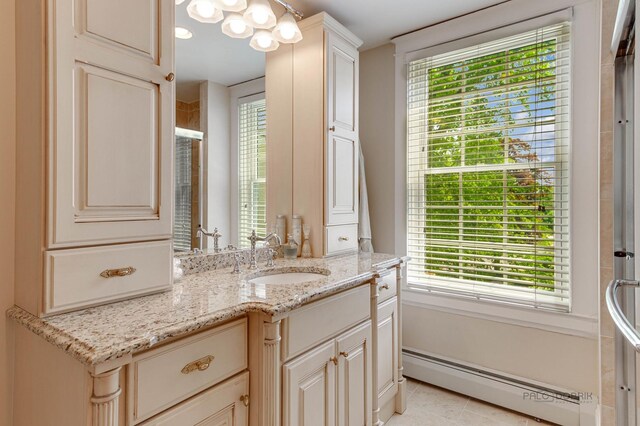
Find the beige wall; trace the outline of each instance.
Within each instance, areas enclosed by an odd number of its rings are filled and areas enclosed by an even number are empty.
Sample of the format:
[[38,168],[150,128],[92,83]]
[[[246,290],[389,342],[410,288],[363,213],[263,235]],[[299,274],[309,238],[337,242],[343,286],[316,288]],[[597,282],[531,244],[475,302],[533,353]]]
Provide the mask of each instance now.
[[231,189],[230,160],[231,156],[230,131],[230,95],[228,87],[210,81],[201,83],[200,90],[200,130],[204,133],[203,166],[204,179],[203,192],[203,202],[205,206],[205,213],[202,225],[211,233],[215,227],[220,229],[223,235],[220,239],[220,246],[224,247],[228,244],[236,244],[230,239],[231,219]]
[[15,61],[14,0],[0,0],[0,162],[0,270],[2,274],[0,281],[0,425],[10,425],[12,409],[13,334],[12,325],[7,322],[4,312],[13,304],[14,268],[15,168]]
[[484,368],[573,391],[598,393],[598,343],[596,339],[580,337],[511,324],[487,320],[406,305],[403,305],[403,347],[415,349],[448,359],[452,359]]
[[395,253],[394,242],[394,220],[393,198],[395,181],[394,177],[395,97],[395,80],[394,76],[395,62],[394,56],[395,46],[390,43],[380,47],[362,52],[360,56],[360,140],[365,160],[365,166],[372,232],[372,244],[377,252]]

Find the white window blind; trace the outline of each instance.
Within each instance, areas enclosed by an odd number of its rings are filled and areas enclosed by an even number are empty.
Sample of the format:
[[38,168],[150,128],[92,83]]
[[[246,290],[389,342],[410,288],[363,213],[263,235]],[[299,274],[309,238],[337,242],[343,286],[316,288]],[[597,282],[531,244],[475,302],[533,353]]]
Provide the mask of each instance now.
[[240,101],[239,108],[239,196],[238,241],[240,247],[246,247],[250,244],[247,238],[254,229],[258,235],[266,235],[266,103],[263,94],[258,99],[254,96]]
[[409,284],[413,288],[564,311],[570,310],[569,251],[569,157],[570,23],[563,23],[452,52],[408,62],[407,182],[407,213],[408,253],[412,258],[408,270]]

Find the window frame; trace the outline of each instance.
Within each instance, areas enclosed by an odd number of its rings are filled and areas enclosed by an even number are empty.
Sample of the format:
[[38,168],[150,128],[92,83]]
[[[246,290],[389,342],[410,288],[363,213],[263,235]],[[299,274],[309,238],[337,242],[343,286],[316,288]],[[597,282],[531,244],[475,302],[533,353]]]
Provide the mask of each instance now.
[[[562,173],[561,180],[571,181],[571,170],[569,158],[571,147],[570,118],[572,105],[570,104],[556,106],[556,123],[561,124],[555,131],[558,143],[554,145],[556,153],[567,157],[566,167],[559,169],[559,161],[528,163],[496,163],[477,165],[464,165],[465,148],[463,144],[461,151],[463,164],[456,166],[439,166],[429,167],[429,149],[427,148],[421,160],[407,150],[407,163],[411,162],[414,166],[412,175],[407,164],[407,190],[412,181],[418,187],[412,191],[411,203],[414,207],[427,202],[425,178],[432,175],[449,174],[458,175],[459,191],[462,191],[462,182],[466,173],[501,172],[505,178],[510,170],[545,168],[552,168],[556,174]],[[414,289],[466,297],[473,297],[490,301],[516,304],[525,307],[545,309],[566,312],[571,311],[571,290],[555,290],[559,297],[545,293],[540,294],[498,283],[479,282],[469,275],[467,278],[436,275],[418,278],[410,284]],[[515,38],[507,46],[493,44],[506,38],[498,37],[480,42],[481,52],[463,49],[456,59],[449,57],[444,63],[442,58],[435,54],[435,64],[427,63],[424,72],[428,74],[431,68],[439,68],[451,63],[491,55],[524,46],[537,43],[537,31],[552,27],[559,37],[571,43],[572,33],[569,19],[555,24],[547,25],[513,34]],[[570,187],[561,186],[561,191],[554,191],[553,210],[559,210],[559,206],[570,200]],[[419,237],[415,231],[416,216],[412,215],[413,231],[410,235],[409,216],[408,217],[409,200],[407,198],[407,252]],[[446,239],[430,238],[424,235],[424,244],[438,242],[443,246],[457,247],[462,250],[472,242],[456,244]],[[554,232],[559,235],[557,230],[566,227],[569,220],[568,214],[560,214],[554,217]],[[571,62],[568,76],[556,75],[556,84],[565,84],[568,77],[569,85],[563,89],[571,100]],[[561,244],[555,247],[554,264],[560,254],[568,253],[570,259],[570,240],[569,245]],[[558,62],[570,55],[571,51],[570,47],[559,52]],[[429,55],[424,58],[407,59],[407,71],[413,61],[430,60],[434,55]],[[427,131],[417,136],[428,140],[430,136]],[[503,216],[510,216],[506,204],[503,208]],[[428,220],[425,215],[423,224],[417,228],[426,228]],[[560,275],[570,274],[570,265],[568,270],[562,269]],[[445,55],[461,50],[454,49],[441,53]],[[407,94],[407,119],[409,116],[409,98]],[[505,197],[506,186],[502,187],[501,198]],[[460,218],[458,222],[464,230],[464,221]],[[419,170],[414,169],[417,161],[421,164]],[[499,246],[500,244],[487,243],[487,246]],[[568,23],[569,28],[557,27]],[[425,204],[425,211],[430,211],[430,207]],[[471,44],[468,48],[474,49],[477,45]],[[570,239],[570,232],[566,231],[566,236]],[[570,132],[567,140],[565,132]],[[567,118],[559,119],[560,115]],[[429,147],[426,141],[424,147]],[[407,92],[409,87],[407,80]],[[464,202],[460,199],[459,204]]]
[[[234,218],[237,228],[236,235],[238,239],[237,246],[239,248],[247,248],[248,246],[246,242],[240,239],[241,221],[242,212],[239,206],[241,199],[241,173],[240,140],[241,130],[240,132],[241,118],[240,109],[242,105],[259,101],[266,101],[265,92],[262,92],[237,98],[236,112],[237,116],[237,144],[235,148],[236,154],[238,158],[237,165],[238,169],[236,181],[237,192],[236,209],[236,213]],[[257,182],[265,182],[265,198],[266,196],[266,163],[265,166],[265,176],[264,180],[258,179],[251,179],[252,186]],[[265,131],[265,139],[266,137],[266,129]]]
[[256,79],[229,87],[230,129],[231,127],[230,138],[231,142],[230,147],[230,157],[231,161],[230,176],[231,187],[230,218],[229,243],[237,247],[239,242],[237,240],[239,225],[239,122],[239,105],[242,100],[247,97],[257,95],[265,96],[265,78],[261,77]]
[[572,22],[571,53],[572,73],[571,90],[571,103],[573,107],[570,123],[572,141],[581,140],[581,149],[572,149],[570,162],[572,195],[570,200],[572,213],[570,217],[572,310],[568,313],[542,310],[526,307],[416,289],[403,284],[404,305],[412,306],[575,335],[590,337],[598,334],[599,221],[598,194],[599,183],[598,168],[600,42],[598,32],[592,30],[600,19],[598,4],[591,0],[540,0],[536,2],[511,1],[392,39],[395,46],[395,116],[394,204],[393,219],[395,234],[395,253],[406,254],[407,245],[406,186],[407,159],[406,142],[407,98],[407,65],[409,61],[463,48],[568,20]]

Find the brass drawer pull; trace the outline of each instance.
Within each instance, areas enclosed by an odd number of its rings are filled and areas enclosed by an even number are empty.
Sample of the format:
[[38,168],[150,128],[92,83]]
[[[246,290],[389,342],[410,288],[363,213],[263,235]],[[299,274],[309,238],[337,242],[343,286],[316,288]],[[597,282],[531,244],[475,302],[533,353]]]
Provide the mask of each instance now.
[[344,351],[340,352],[340,355],[346,358],[350,357],[349,356],[349,354],[350,353]]
[[349,241],[349,237],[342,236],[338,238],[338,241]]
[[188,374],[195,371],[203,371],[209,368],[210,364],[214,360],[214,356],[209,355],[204,357],[197,360],[191,362],[184,366],[181,371],[184,374]]
[[389,285],[390,284],[385,284],[381,286],[380,285],[380,290],[388,290],[390,288]]
[[136,269],[132,267],[124,267],[126,268],[110,269],[106,270],[100,273],[100,276],[105,278],[120,277],[131,275],[136,272]]
[[246,406],[244,407],[248,407],[250,402],[249,395],[247,394],[240,396],[240,401]]

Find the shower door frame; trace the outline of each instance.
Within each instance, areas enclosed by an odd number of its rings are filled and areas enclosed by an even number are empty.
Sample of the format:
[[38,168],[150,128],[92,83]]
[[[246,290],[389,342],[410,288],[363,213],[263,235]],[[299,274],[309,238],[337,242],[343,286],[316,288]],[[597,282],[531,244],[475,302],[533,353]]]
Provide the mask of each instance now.
[[[634,244],[636,230],[634,228],[636,201],[634,195],[635,178],[634,174],[635,146],[634,133],[635,87],[634,55],[619,56],[615,62],[614,132],[614,227],[613,231],[614,243],[614,279],[635,280]],[[616,329],[615,343],[616,407],[616,422],[618,426],[637,425],[636,382],[636,351],[626,340],[620,331]],[[620,292],[620,303],[624,314],[631,324],[636,324],[636,296],[634,287],[621,287]]]

